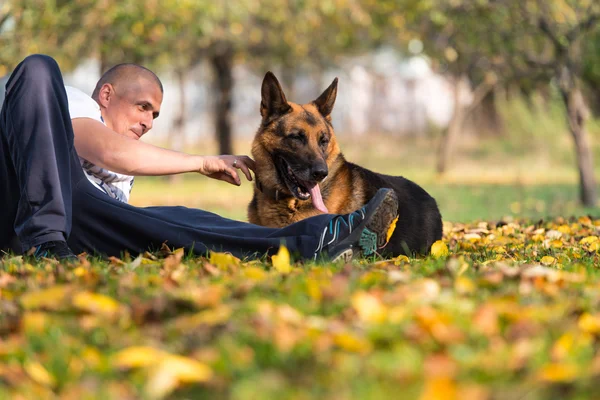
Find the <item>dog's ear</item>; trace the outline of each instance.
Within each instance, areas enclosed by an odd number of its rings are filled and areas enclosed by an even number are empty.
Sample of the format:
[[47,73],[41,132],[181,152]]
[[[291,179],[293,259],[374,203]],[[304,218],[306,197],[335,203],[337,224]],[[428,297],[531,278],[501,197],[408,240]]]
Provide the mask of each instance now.
[[292,108],[287,102],[285,95],[275,75],[270,71],[268,71],[265,76],[262,85],[261,93],[262,97],[260,107],[260,113],[264,120],[271,116],[276,116],[285,114]]
[[337,88],[338,78],[336,77],[328,88],[315,100],[313,102],[318,109],[321,114],[325,117],[329,117],[333,109],[335,102],[337,94]]

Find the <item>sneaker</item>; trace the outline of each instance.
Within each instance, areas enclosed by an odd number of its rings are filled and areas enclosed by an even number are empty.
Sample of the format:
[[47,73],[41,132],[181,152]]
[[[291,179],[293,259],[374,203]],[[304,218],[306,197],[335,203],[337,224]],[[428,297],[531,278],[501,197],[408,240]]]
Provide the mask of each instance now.
[[68,246],[66,242],[62,241],[49,241],[42,244],[36,247],[33,253],[33,257],[37,259],[44,258],[54,258],[58,260],[72,261],[76,261],[78,259],[77,257]]
[[353,213],[334,217],[322,233],[319,244],[315,252],[315,260],[320,255],[334,261],[343,260],[347,262],[355,258],[374,255],[387,244],[394,231],[398,217],[398,197],[393,189],[380,189],[368,204]]

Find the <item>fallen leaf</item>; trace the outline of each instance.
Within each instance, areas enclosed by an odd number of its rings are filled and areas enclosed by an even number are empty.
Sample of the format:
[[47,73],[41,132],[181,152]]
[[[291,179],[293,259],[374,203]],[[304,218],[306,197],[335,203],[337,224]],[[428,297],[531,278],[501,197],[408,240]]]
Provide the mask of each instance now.
[[122,368],[133,368],[144,367],[154,365],[167,354],[161,350],[146,346],[134,346],[122,350],[112,356],[112,363],[115,367]]
[[555,382],[569,382],[574,380],[578,377],[579,373],[577,366],[572,364],[558,363],[553,363],[555,364],[550,364],[542,368],[539,374],[540,379],[544,381]]
[[434,242],[431,247],[431,253],[434,258],[438,258],[445,257],[449,254],[449,251],[447,246],[443,241],[439,240],[435,242]]
[[119,303],[110,297],[105,295],[89,292],[79,292],[74,295],[72,301],[74,308],[94,314],[102,315],[108,317],[114,317],[119,312],[120,308]]
[[236,257],[229,253],[210,252],[209,262],[213,265],[220,269],[224,270],[228,268],[229,266],[234,265],[239,265],[240,259]]
[[29,310],[34,309],[42,309],[53,310],[64,309],[68,305],[67,298],[71,293],[72,287],[67,285],[58,285],[38,291],[26,293],[20,297],[20,302],[22,307]]
[[551,256],[545,256],[539,261],[543,264],[548,266],[553,264],[556,262],[556,258],[555,258]]
[[286,246],[281,245],[279,249],[277,254],[272,256],[272,262],[274,269],[283,274],[287,274],[291,272],[292,268],[290,264],[290,255],[288,250]]
[[351,302],[353,307],[356,311],[361,321],[369,323],[381,323],[386,319],[387,313],[387,309],[377,297],[365,292],[357,292],[352,297]]
[[212,370],[206,365],[193,359],[181,356],[173,355],[168,355],[159,361],[158,365],[151,369],[146,386],[146,393],[152,398],[163,398],[169,394],[183,383],[204,382],[208,381],[212,378],[213,374]]
[[35,361],[29,361],[24,364],[23,368],[31,378],[36,382],[42,385],[52,387],[56,385],[56,380],[39,362]]
[[597,315],[592,315],[588,313],[583,313],[580,317],[578,321],[578,325],[581,330],[588,333],[595,334],[600,334],[600,315],[596,314]]

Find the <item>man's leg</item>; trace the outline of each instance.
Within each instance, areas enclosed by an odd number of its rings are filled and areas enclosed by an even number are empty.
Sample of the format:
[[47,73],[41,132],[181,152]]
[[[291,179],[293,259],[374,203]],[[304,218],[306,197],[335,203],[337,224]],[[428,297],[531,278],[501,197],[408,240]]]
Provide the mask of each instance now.
[[206,254],[208,250],[229,252],[239,257],[250,256],[259,256],[277,251],[282,241],[293,252],[304,254],[314,253],[318,243],[318,234],[333,216],[329,215],[320,216],[302,224],[300,229],[289,228],[279,229],[268,228],[228,219],[203,210],[176,206],[141,208],[122,203],[107,196],[94,187],[85,178],[74,187],[73,200],[73,229],[68,244],[77,253],[84,251],[95,252],[111,256],[119,256],[125,249],[134,255],[149,249],[159,249],[164,241],[172,248],[184,248],[197,254]]
[[[172,248],[184,248],[197,254],[206,254],[208,250],[229,252],[239,257],[252,257],[275,253],[283,242],[289,250],[304,259],[312,259],[320,253],[329,258],[342,257],[346,259],[364,252],[367,256],[385,243],[389,228],[397,214],[397,199],[393,191],[383,192],[354,215],[342,216],[326,214],[310,218],[281,229],[268,228],[224,218],[206,211],[182,207],[157,207],[139,208],[122,203],[107,196],[94,187],[84,177],[74,185],[73,200],[73,228],[68,245],[76,252],[89,251],[118,257],[125,249],[134,255],[149,249],[158,249],[164,241]],[[364,248],[355,247],[353,254],[352,247],[360,244]]]
[[27,56],[17,67],[6,85],[6,95],[0,116],[0,147],[2,159],[0,163],[0,207],[3,211],[0,221],[0,248],[6,248],[13,231],[19,238],[23,251],[49,241],[65,241],[71,230],[71,175],[70,154],[73,149],[73,134],[64,84],[58,65],[52,58],[42,55]]

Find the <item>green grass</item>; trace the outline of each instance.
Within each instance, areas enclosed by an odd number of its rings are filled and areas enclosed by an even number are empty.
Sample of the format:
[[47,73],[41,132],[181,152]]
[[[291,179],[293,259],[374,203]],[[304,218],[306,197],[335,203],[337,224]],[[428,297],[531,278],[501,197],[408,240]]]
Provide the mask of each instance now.
[[69,266],[7,257],[0,260],[0,399],[25,398],[98,399],[246,399],[269,398],[294,399],[369,399],[392,398],[415,399],[587,399],[598,393],[600,370],[599,255],[598,220],[557,219],[534,225],[524,221],[497,226],[490,224],[446,224],[444,241],[449,246],[449,256],[411,258],[363,260],[352,264],[294,263],[289,273],[281,272],[268,261],[244,262],[222,255],[182,258],[183,252],[109,261],[91,258]]

